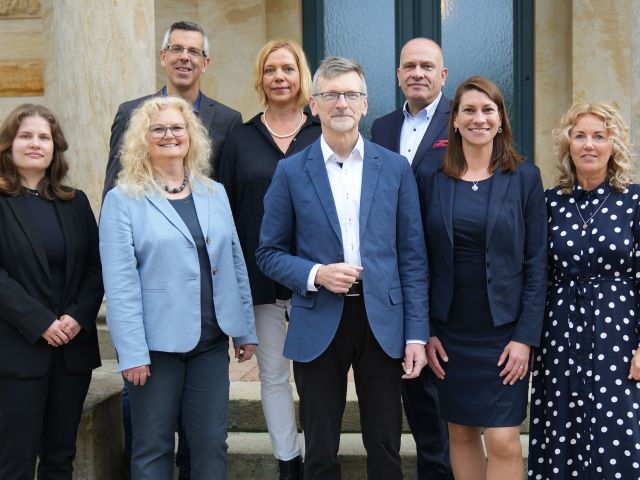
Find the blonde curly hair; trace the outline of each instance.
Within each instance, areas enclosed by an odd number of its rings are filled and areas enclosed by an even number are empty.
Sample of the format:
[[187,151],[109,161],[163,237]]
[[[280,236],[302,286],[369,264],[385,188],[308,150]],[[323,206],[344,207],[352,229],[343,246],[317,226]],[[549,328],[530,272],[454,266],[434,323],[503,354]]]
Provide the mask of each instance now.
[[561,120],[559,128],[553,130],[555,149],[559,162],[558,168],[560,172],[558,178],[558,185],[564,193],[571,193],[577,182],[575,165],[570,155],[571,131],[575,126],[579,118],[583,115],[591,114],[603,120],[606,129],[613,148],[613,153],[608,163],[607,174],[610,186],[617,191],[624,191],[633,180],[633,165],[628,129],[620,114],[610,105],[602,103],[584,103],[580,102],[573,104]]
[[162,191],[155,179],[149,152],[148,130],[152,119],[159,111],[169,108],[173,108],[180,111],[185,120],[189,142],[189,148],[184,161],[185,168],[188,173],[188,179],[192,186],[195,179],[205,184],[211,169],[209,161],[212,149],[211,143],[207,131],[193,111],[193,107],[183,99],[169,96],[165,97],[158,96],[150,98],[138,107],[132,115],[120,149],[120,158],[122,169],[117,178],[116,184],[128,195],[138,198],[151,191],[155,190]]

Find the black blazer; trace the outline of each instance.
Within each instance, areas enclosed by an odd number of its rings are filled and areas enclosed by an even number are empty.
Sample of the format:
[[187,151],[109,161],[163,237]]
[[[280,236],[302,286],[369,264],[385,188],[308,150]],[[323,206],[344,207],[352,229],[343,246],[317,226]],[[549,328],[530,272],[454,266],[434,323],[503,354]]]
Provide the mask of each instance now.
[[[547,221],[544,194],[539,169],[534,165],[523,161],[514,173],[496,170],[493,177],[487,213],[486,234],[486,273],[488,297],[494,326],[516,322],[512,339],[533,346],[539,346],[546,299],[547,275]],[[446,322],[452,299],[454,281],[453,274],[453,223],[452,216],[455,180],[440,171],[433,171],[423,166],[418,173],[418,181],[424,230],[430,269],[430,314],[432,320]]]
[[220,159],[219,180],[225,187],[228,195],[248,273],[254,305],[275,303],[277,296],[277,284],[259,270],[256,263],[255,252],[258,246],[260,228],[264,212],[263,199],[269,187],[277,165],[280,160],[301,151],[318,139],[321,134],[321,127],[317,119],[309,115],[306,121],[291,143],[286,153],[282,153],[263,124],[260,113],[244,124],[235,129],[227,139]]
[[[446,151],[446,142],[448,138],[448,129],[451,101],[443,95],[440,100],[430,123],[420,143],[412,162],[412,169],[415,175],[421,165],[426,164],[433,170],[437,169],[443,162]],[[404,117],[402,109],[398,109],[375,120],[371,130],[371,141],[397,153],[400,149],[400,138]]]
[[[9,197],[0,195],[0,376],[35,377],[45,374],[50,364],[52,348],[40,337],[58,316],[53,312],[49,268],[42,237],[30,215],[24,196]],[[103,290],[96,221],[86,196],[82,191],[77,190],[74,199],[68,202],[54,201],[65,239],[66,249],[65,285],[62,302],[62,312],[72,316],[83,327],[80,332],[68,345],[54,348],[63,348],[65,361],[68,369],[75,372],[88,371],[101,366],[95,321],[103,296]]]
[[[240,113],[208,97],[202,93],[199,117],[201,121],[206,128],[212,141],[212,155],[210,159],[214,178],[216,178],[219,158],[227,136],[236,125],[242,124],[242,118]],[[145,101],[152,97],[161,95],[162,89],[154,94],[122,103],[119,107],[114,119],[111,130],[109,155],[106,169],[103,193],[102,198],[112,188],[121,168],[119,151],[123,137],[133,111]]]

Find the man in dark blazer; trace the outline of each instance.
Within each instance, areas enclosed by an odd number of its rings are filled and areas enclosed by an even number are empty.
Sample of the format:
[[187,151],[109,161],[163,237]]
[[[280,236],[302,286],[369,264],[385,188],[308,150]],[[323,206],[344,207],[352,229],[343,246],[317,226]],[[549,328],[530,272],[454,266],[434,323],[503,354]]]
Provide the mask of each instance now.
[[158,95],[169,95],[181,97],[191,103],[208,132],[213,144],[211,163],[214,176],[217,170],[217,163],[226,137],[233,127],[242,123],[242,118],[240,113],[204,95],[200,90],[200,77],[207,69],[210,62],[208,38],[201,26],[194,23],[181,21],[172,24],[165,34],[160,54],[161,63],[166,73],[166,85],[159,91],[154,94],[125,102],[120,105],[114,119],[111,131],[109,156],[105,176],[103,198],[113,186],[121,167],[119,156],[119,150],[133,110],[150,97]]
[[283,354],[293,360],[294,377],[300,400],[300,418],[305,437],[304,479],[341,479],[338,453],[342,415],[345,407],[348,369],[353,366],[360,411],[363,441],[367,452],[367,479],[398,480],[402,478],[399,452],[402,421],[400,395],[402,378],[416,378],[425,364],[424,345],[428,339],[427,262],[415,179],[404,157],[362,139],[357,127],[367,109],[366,86],[361,66],[350,60],[332,57],[325,59],[314,76],[310,105],[312,113],[321,119],[322,137],[299,153],[280,161],[264,201],[265,210],[256,260],[264,274],[292,290],[290,322]]
[[[429,38],[415,38],[406,43],[401,51],[400,62],[397,71],[398,82],[407,100],[403,107],[375,120],[372,126],[372,141],[403,155],[408,159],[415,175],[419,167],[431,170],[436,169],[442,164],[447,147],[447,135],[451,101],[442,94],[447,75],[440,46]],[[430,369],[424,369],[419,378],[403,382],[402,396],[405,413],[415,440],[417,449],[417,464],[419,480],[441,480],[453,478],[449,456],[447,424],[440,417],[438,400],[434,376]]]

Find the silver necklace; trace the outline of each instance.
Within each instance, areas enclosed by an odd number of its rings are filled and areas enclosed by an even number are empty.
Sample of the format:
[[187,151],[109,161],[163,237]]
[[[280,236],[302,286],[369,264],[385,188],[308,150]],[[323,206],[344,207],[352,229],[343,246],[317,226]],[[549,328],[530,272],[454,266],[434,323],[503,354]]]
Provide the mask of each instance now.
[[575,203],[576,209],[578,213],[583,224],[582,227],[583,230],[587,230],[588,224],[595,216],[607,200],[611,194],[611,192],[610,191],[606,198],[600,203],[600,204],[593,214],[585,221],[583,216],[581,214],[577,201]]
[[294,130],[290,133],[281,135],[273,131],[268,124],[266,116],[268,110],[268,106],[267,106],[262,116],[263,123],[270,134],[275,137],[281,139],[288,138],[296,134],[302,126],[305,120],[304,112],[300,109],[300,120],[298,124]]
[[479,188],[477,184],[478,184],[480,180],[476,181],[471,180],[473,184],[471,188],[474,192],[478,190]]

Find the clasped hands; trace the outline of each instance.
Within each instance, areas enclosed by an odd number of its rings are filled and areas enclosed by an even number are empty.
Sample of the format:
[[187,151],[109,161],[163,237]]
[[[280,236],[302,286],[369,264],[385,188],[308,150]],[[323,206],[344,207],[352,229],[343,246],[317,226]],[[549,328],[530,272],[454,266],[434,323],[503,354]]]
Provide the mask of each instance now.
[[60,318],[55,320],[42,335],[49,345],[56,347],[61,346],[68,343],[80,332],[82,328],[78,322],[72,317],[64,313]]

